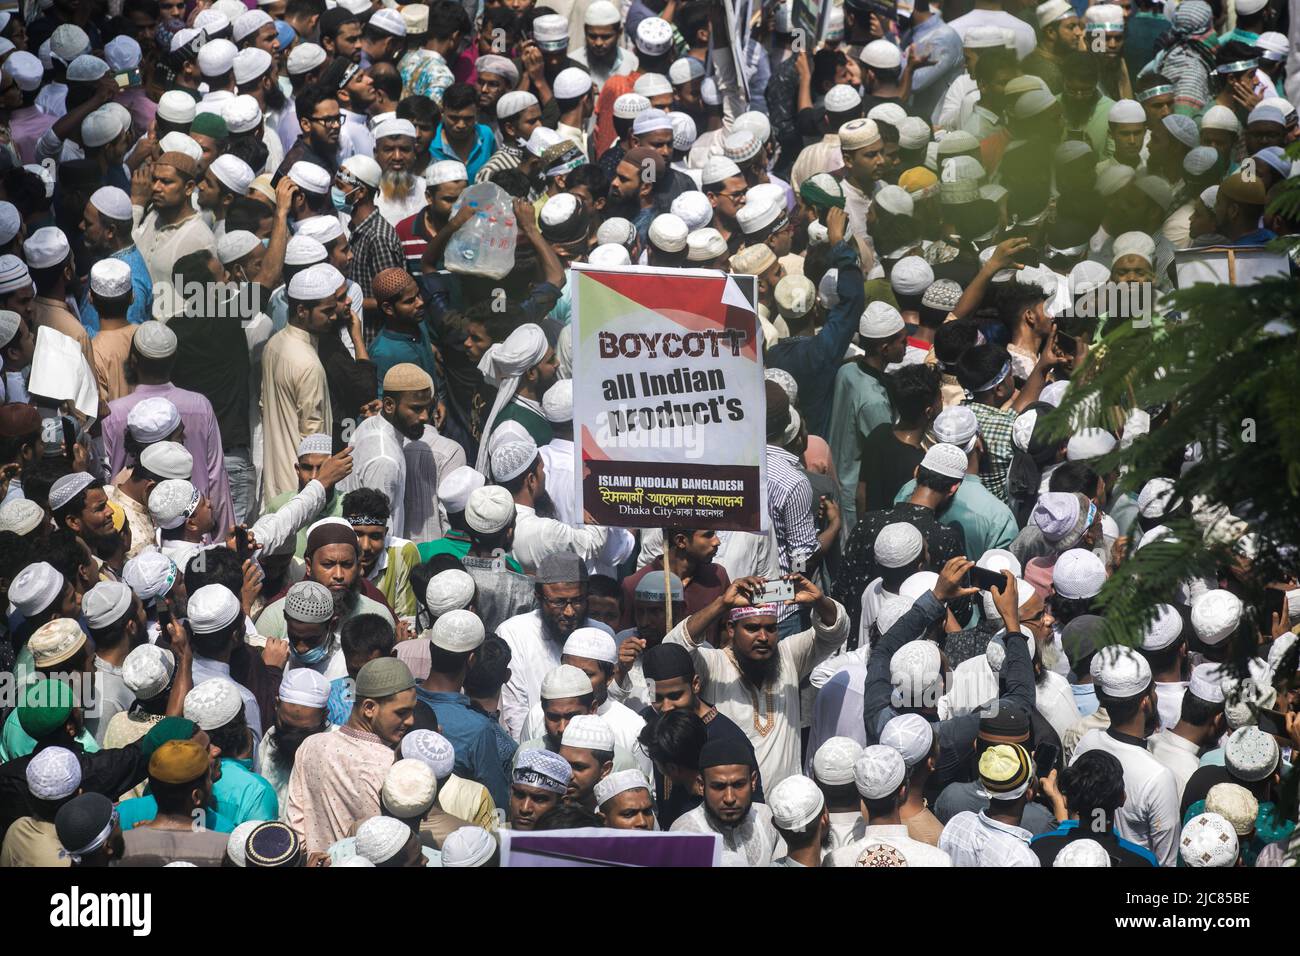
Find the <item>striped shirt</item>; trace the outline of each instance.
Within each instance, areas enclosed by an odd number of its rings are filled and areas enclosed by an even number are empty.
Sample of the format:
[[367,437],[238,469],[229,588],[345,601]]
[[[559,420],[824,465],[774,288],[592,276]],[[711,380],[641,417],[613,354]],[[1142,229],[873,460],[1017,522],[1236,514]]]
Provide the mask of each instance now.
[[474,179],[475,183],[489,182],[492,174],[497,171],[516,168],[521,164],[523,157],[523,148],[507,144],[503,144],[487,161],[478,172]]
[[[813,518],[813,493],[808,479],[799,466],[799,458],[783,449],[768,444],[766,451],[768,510],[778,545],[778,557],[782,573],[790,573],[799,560],[806,560],[818,550],[816,528]],[[797,611],[795,604],[783,604],[780,617],[784,618]]]
[[[372,286],[374,278],[379,272],[389,268],[402,268],[406,265],[401,243],[394,228],[377,209],[353,230],[350,242],[353,253],[350,278],[360,286],[365,296],[373,296]],[[379,323],[364,322],[364,340],[367,347],[373,342],[379,330]]]
[[961,811],[947,822],[939,839],[939,849],[947,853],[956,867],[1037,867],[1041,865],[1037,855],[1028,847],[1032,834],[1022,827],[1011,826],[991,819],[982,811]]

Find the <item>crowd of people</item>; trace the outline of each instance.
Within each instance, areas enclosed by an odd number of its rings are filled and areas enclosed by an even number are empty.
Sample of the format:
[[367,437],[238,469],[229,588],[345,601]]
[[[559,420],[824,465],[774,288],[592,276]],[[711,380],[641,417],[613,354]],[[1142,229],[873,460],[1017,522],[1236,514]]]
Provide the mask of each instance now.
[[[1272,200],[1294,186],[1298,54],[1280,0],[1043,0],[841,0],[807,22],[808,3],[756,2],[746,23],[712,0],[440,0],[400,6],[363,0],[28,0],[0,14],[0,592],[6,604],[0,648],[0,866],[499,866],[503,831],[632,830],[717,835],[722,866],[1295,866],[1297,805],[1285,793],[1300,752],[1297,646],[1287,581],[1253,582],[1248,527],[1223,503],[1180,494],[1178,480],[1200,451],[1178,448],[1164,474],[1136,486],[1113,462],[1161,426],[1160,409],[1114,405],[1111,427],[1050,428],[1053,410],[1101,362],[1100,337],[1131,320],[1160,335],[1187,251],[1268,246],[1300,229]],[[754,276],[765,376],[766,531],[598,527],[582,509],[574,451],[572,263]],[[1172,533],[1169,524],[1240,544],[1237,562],[1172,589],[1128,644],[1116,644],[1097,596],[1123,562]],[[446,257],[456,234],[479,214],[461,193],[483,183],[505,195],[515,261],[502,279]],[[794,597],[762,604],[765,584],[781,579]],[[1249,599],[1260,582],[1279,598],[1277,608]]]

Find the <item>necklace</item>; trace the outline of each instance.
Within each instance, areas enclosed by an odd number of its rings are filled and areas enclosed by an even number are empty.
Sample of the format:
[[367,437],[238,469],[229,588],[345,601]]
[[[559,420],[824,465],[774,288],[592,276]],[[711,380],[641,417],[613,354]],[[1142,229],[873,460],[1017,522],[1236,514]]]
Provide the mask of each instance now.
[[750,696],[751,705],[754,712],[753,721],[754,729],[760,736],[765,738],[775,728],[774,699],[774,693],[769,685],[765,690],[765,719],[760,722],[760,715],[761,711],[759,706],[758,689],[754,688],[745,677],[737,662],[732,650],[729,646],[725,651],[730,661],[739,673],[742,685]]

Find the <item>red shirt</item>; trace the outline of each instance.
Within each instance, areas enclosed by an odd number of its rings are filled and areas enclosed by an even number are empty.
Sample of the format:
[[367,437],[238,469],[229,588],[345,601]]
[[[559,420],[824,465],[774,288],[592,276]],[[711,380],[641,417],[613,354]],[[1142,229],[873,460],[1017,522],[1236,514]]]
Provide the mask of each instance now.
[[[695,576],[685,585],[684,594],[687,613],[692,614],[705,608],[728,588],[731,582],[725,569],[720,565],[711,562],[697,569]],[[634,626],[633,607],[635,588],[642,578],[649,573],[656,572],[662,575],[663,565],[661,560],[641,568],[621,582],[624,592],[623,617],[620,623],[623,630]],[[710,635],[709,640],[717,646],[714,636]]]

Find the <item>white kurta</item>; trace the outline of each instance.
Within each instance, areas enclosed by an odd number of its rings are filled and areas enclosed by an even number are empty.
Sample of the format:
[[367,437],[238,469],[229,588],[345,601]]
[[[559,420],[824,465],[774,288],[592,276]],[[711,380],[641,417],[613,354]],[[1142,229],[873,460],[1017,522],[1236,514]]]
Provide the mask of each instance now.
[[870,845],[883,844],[893,847],[903,855],[909,867],[951,867],[953,863],[949,854],[933,846],[908,837],[906,824],[894,825],[878,825],[864,826],[861,838],[856,842],[832,852],[824,861],[823,866],[842,867],[854,867],[862,854]]
[[362,488],[369,488],[383,492],[389,500],[390,512],[388,527],[391,534],[405,538],[406,463],[403,448],[405,440],[381,413],[366,419],[354,430],[351,441],[354,468],[352,473],[338,485],[340,495]]
[[701,804],[677,819],[670,828],[671,832],[699,833],[704,834],[716,833],[722,836],[721,865],[725,867],[769,867],[774,859],[784,856],[786,852],[784,842],[771,822],[771,811],[763,804],[753,804],[745,820],[735,827],[723,827],[707,813],[705,806]]
[[[560,664],[562,646],[544,635],[540,610],[506,619],[497,629],[498,636],[504,640],[511,650],[510,679],[501,689],[500,705],[501,709],[500,722],[513,739],[520,741],[527,739],[523,734],[528,715],[532,707],[540,703],[540,687],[545,674]],[[596,627],[596,623],[587,618],[581,626]]]
[[1200,748],[1194,743],[1176,734],[1169,728],[1163,728],[1147,739],[1147,749],[1153,757],[1172,772],[1175,778],[1180,802],[1188,780],[1200,766]]
[[[848,617],[842,606],[833,601],[836,608],[836,620],[827,628],[813,611],[813,628],[783,639],[777,646],[779,662],[774,679],[762,689],[755,689],[744,680],[729,650],[718,650],[692,642],[686,627],[687,619],[677,624],[665,638],[665,642],[681,644],[691,651],[701,683],[701,695],[745,732],[755,750],[764,787],[767,792],[784,778],[800,773],[800,683],[820,661],[831,655],[847,637]],[[772,728],[764,736],[755,725],[765,725],[770,715]]]
[[526,574],[532,575],[545,557],[553,553],[570,552],[589,562],[597,558],[609,537],[609,529],[598,526],[570,526],[554,519],[539,517],[533,507],[516,504],[516,526],[512,552]]
[[1178,853],[1178,837],[1181,830],[1180,803],[1177,783],[1172,771],[1160,762],[1146,749],[1120,740],[1103,730],[1092,730],[1082,738],[1074,751],[1072,763],[1081,755],[1092,750],[1103,750],[1118,758],[1124,770],[1125,803],[1117,815],[1116,831],[1122,837],[1147,848],[1155,854],[1161,866],[1175,866]]

